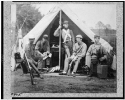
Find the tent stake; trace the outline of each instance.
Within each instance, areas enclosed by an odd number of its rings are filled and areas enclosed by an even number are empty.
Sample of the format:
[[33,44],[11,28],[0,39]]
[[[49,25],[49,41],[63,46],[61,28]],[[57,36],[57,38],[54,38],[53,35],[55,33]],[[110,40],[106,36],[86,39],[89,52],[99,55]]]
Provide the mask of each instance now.
[[[61,69],[61,29],[60,29],[59,42],[59,66]],[[60,11],[60,20],[59,23],[61,27],[61,9]]]

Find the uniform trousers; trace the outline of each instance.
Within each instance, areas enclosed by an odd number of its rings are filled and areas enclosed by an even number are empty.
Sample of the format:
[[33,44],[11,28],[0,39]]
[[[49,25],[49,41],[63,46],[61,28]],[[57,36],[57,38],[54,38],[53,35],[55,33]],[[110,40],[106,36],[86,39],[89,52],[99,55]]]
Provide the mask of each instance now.
[[[69,63],[73,60],[72,59],[71,57],[67,58],[65,60],[64,68],[64,72],[67,72],[69,67]],[[76,72],[81,59],[81,57],[78,57],[76,61],[74,62],[75,64],[73,70],[73,72]]]
[[70,57],[72,55],[73,49],[73,42],[71,41],[66,41],[64,44],[65,51],[68,57]]

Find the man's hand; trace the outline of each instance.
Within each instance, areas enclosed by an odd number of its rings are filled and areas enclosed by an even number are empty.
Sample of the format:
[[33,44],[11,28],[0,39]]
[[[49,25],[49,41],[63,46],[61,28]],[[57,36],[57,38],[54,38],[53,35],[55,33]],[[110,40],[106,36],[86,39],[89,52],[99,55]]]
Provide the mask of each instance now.
[[36,66],[38,64],[35,60],[34,62]]
[[40,54],[42,58],[45,56],[45,55],[41,53],[42,54]]
[[102,56],[99,60],[101,61],[105,60],[104,56],[103,58]]
[[73,53],[70,58],[72,59],[76,56],[73,55],[75,54]]
[[47,56],[47,52],[45,52],[42,54],[43,58]]
[[33,61],[31,59],[27,59],[27,61],[31,63]]
[[61,29],[61,25],[59,25],[58,29]]
[[76,61],[78,57],[79,56],[75,56],[73,59],[73,61]]
[[38,51],[36,51],[39,56],[43,57],[43,54],[37,50]]
[[59,19],[59,25],[61,25],[61,21]]

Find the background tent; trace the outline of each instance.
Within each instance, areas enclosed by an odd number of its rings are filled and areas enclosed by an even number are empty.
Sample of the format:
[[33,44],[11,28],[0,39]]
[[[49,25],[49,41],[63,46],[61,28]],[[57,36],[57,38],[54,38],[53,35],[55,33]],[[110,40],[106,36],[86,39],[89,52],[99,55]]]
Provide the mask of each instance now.
[[[56,37],[53,35],[55,30],[56,30],[59,25],[60,10],[62,13],[61,17],[62,23],[64,20],[68,20],[69,22],[69,27],[72,31],[73,29],[74,36],[78,35],[76,34],[81,34],[83,36],[83,40],[87,45],[88,48],[92,43],[93,40],[94,42],[94,36],[95,34],[88,28],[86,24],[84,24],[82,20],[80,20],[77,16],[77,12],[73,12],[67,5],[59,5],[61,6],[56,6],[47,13],[36,25],[23,39],[23,47],[25,47],[25,46],[28,42],[28,37],[31,33],[35,38],[34,44],[35,43],[39,40],[41,40],[43,35],[46,34],[48,34],[49,38],[50,46],[52,47],[53,44],[57,44],[58,46],[59,42],[59,37]],[[109,43],[105,41],[105,40],[101,38],[100,40],[101,44],[105,47],[107,51],[110,51],[112,48]]]

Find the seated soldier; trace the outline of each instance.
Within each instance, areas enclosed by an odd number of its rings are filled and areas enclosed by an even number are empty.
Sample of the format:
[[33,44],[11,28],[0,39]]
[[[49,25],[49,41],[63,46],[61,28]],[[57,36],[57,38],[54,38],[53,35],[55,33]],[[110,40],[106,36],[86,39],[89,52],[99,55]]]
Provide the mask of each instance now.
[[83,41],[82,43],[82,38],[84,38],[80,35],[77,35],[76,38],[77,44],[76,42],[73,48],[73,55],[72,56],[65,59],[65,63],[63,72],[58,74],[61,75],[66,75],[69,67],[69,63],[72,61],[75,62],[75,65],[72,72],[72,75],[75,75],[76,71],[77,71],[78,65],[80,61],[82,58],[82,57],[86,57],[85,56],[87,48],[87,46]]
[[36,67],[37,66],[37,62],[35,60],[35,55],[34,44],[33,43],[35,38],[31,35],[29,37],[29,44],[26,45],[25,50],[26,55],[27,59],[27,60],[36,73],[38,74],[40,78],[43,78],[43,76],[41,75]]
[[106,57],[107,52],[106,51],[99,41],[100,40],[100,36],[99,35],[95,35],[94,37],[95,41],[94,44],[91,45],[88,50],[86,54],[86,67],[87,65],[89,69],[90,67],[89,77],[92,77],[94,74],[96,77],[97,73],[97,64],[100,62],[104,64],[106,64],[106,60],[107,56]]
[[[47,39],[48,39],[48,35],[44,35],[42,40],[38,41],[35,47],[36,53],[39,58],[39,55],[43,56],[42,57],[42,58],[46,57],[44,55],[44,53],[50,53],[50,47],[49,43]],[[48,61],[49,63],[49,58],[45,59],[47,60],[41,59],[39,59],[38,68],[40,70],[44,67],[45,63],[45,61],[46,61],[48,68],[49,66]],[[44,60],[44,61],[43,62],[43,60]]]

